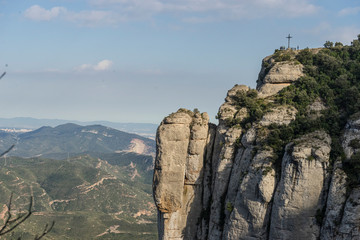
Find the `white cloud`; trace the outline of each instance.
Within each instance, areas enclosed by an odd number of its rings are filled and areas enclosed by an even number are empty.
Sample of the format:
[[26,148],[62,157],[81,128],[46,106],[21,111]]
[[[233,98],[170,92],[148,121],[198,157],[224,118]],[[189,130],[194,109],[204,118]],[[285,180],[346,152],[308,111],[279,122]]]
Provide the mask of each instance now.
[[111,69],[113,62],[110,60],[105,60],[107,59],[103,60],[94,65],[90,64],[83,64],[75,68],[76,71],[105,71]]
[[98,71],[109,70],[113,64],[113,62],[109,60],[104,60],[100,61],[97,65],[94,66],[94,70]]
[[183,21],[192,22],[202,22],[259,18],[273,17],[290,18],[313,14],[317,12],[319,8],[310,2],[315,0],[170,0],[89,0],[92,9],[75,12],[62,7],[55,7],[47,10],[37,5],[31,7],[25,11],[25,17],[34,20],[50,20],[56,18],[60,18],[66,21],[74,22],[83,26],[111,25],[115,25],[120,22],[136,20],[145,20],[161,14],[169,14]]
[[84,10],[85,11],[76,12],[70,11],[64,7],[54,7],[48,10],[37,5],[34,5],[29,8],[25,10],[24,16],[29,19],[37,21],[48,21],[56,19],[56,18],[70,22],[73,22],[79,25],[84,26],[110,25],[115,23],[121,21],[120,15],[118,17],[114,12],[110,11]]
[[350,8],[345,8],[339,11],[339,16],[355,15],[359,13],[360,11],[360,7],[354,7]]
[[116,16],[116,14],[110,11],[97,11],[93,10],[89,11],[85,10],[87,11],[75,12],[68,12],[66,16],[63,18],[68,21],[76,23],[81,26],[88,26],[90,27],[102,25],[113,25],[119,22],[124,21],[119,17],[121,16]]
[[54,7],[49,10],[47,10],[43,8],[38,5],[33,5],[25,11],[24,16],[32,20],[43,21],[48,21],[55,18],[59,17],[59,15],[66,13],[67,10],[63,7]]

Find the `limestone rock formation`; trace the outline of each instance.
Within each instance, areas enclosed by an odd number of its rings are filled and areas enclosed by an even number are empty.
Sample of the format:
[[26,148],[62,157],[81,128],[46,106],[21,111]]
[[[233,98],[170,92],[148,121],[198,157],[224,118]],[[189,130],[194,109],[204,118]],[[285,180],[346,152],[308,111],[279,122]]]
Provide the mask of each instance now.
[[268,126],[272,124],[277,124],[281,125],[284,124],[288,125],[292,120],[295,120],[295,118],[297,111],[294,107],[288,106],[280,106],[272,109],[267,113],[263,116],[259,123],[262,126]]
[[159,127],[157,133],[157,155],[154,174],[154,197],[156,205],[159,210],[159,235],[164,239],[195,239],[197,228],[197,220],[200,216],[201,212],[201,208],[193,207],[197,205],[201,206],[202,183],[204,159],[206,151],[212,151],[206,148],[210,139],[208,138],[209,126],[208,122],[209,118],[207,114],[194,113],[181,109],[165,118]]
[[[158,128],[157,137],[157,150],[154,174],[154,198],[158,211],[158,219],[159,239],[167,240],[174,239],[228,240],[245,239],[250,240],[267,239],[312,239],[331,240],[360,239],[360,185],[355,183],[360,179],[348,174],[351,161],[360,158],[360,113],[354,115],[348,119],[340,139],[333,139],[320,123],[328,107],[321,98],[315,98],[305,107],[296,108],[284,102],[280,104],[274,100],[277,92],[303,76],[304,67],[290,56],[290,60],[278,61],[275,55],[264,58],[258,81],[257,92],[244,85],[236,85],[228,91],[225,101],[219,108],[217,127],[210,123],[207,114],[182,109],[165,118]],[[300,112],[302,113],[302,122],[316,126],[316,130],[309,131],[302,133],[302,127],[295,124]],[[335,160],[330,158],[334,146],[343,149],[344,154],[340,154]]]
[[259,97],[268,97],[273,95],[277,93],[284,88],[288,86],[293,82],[299,79],[303,74],[303,65],[297,62],[293,61],[286,61],[276,62],[273,56],[268,56],[263,60],[261,70],[257,82],[257,87],[256,87],[259,92]]
[[288,145],[282,162],[281,175],[274,198],[274,202],[271,216],[270,235],[270,239],[318,239],[320,232],[320,227],[316,221],[316,213],[324,208],[325,204],[325,199],[328,183],[328,171],[331,139],[330,136],[323,132],[314,132],[303,137]]

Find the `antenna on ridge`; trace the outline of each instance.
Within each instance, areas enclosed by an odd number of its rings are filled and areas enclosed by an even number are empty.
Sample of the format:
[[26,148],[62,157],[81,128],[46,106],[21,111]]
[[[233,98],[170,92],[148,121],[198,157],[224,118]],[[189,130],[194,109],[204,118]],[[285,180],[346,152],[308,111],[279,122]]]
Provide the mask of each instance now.
[[288,49],[290,49],[290,39],[293,37],[289,34],[286,38],[288,39]]

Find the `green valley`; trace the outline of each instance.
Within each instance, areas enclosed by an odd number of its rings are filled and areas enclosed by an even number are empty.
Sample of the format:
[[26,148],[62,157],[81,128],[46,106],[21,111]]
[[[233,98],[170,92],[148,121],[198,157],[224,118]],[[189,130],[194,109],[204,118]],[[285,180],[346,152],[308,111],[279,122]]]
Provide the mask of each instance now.
[[[56,222],[53,229],[45,238],[50,239],[156,239],[157,234],[156,223],[156,212],[153,202],[151,190],[153,167],[153,140],[145,139],[132,134],[120,133],[126,137],[119,137],[118,131],[100,126],[83,127],[69,124],[54,128],[45,127],[35,131],[18,136],[18,143],[11,155],[21,153],[20,156],[9,156],[0,158],[0,211],[4,212],[12,192],[13,194],[13,216],[27,209],[30,195],[34,197],[33,206],[34,213],[9,236],[9,238],[34,239],[35,234],[41,233],[46,223]],[[147,148],[148,155],[131,152],[134,145],[134,139],[140,139]],[[55,158],[35,157],[24,157],[25,149],[21,146],[27,146],[31,155],[41,154],[41,151]],[[116,147],[114,143],[122,143]]]

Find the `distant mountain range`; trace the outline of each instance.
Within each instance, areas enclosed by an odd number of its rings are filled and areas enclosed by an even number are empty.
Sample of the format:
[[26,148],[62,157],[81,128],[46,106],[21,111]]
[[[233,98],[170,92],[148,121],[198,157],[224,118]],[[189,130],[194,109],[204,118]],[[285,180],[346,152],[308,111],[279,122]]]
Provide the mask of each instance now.
[[35,234],[40,233],[45,224],[55,220],[55,229],[48,235],[49,239],[156,239],[156,213],[152,195],[152,180],[155,149],[155,140],[100,125],[81,126],[73,123],[67,123],[55,127],[45,126],[29,132],[18,132],[0,131],[0,153],[4,152],[14,145],[9,153],[0,158],[0,213],[4,210],[1,206],[8,203],[11,192],[14,196],[13,209],[18,211],[27,209],[29,196],[34,196],[34,214],[14,232],[13,239],[34,239]]
[[34,131],[22,133],[16,133],[0,131],[0,152],[6,151],[11,145],[15,144],[14,149],[7,155],[23,157],[33,157],[38,156],[56,158],[56,159],[63,158],[67,155],[71,155],[88,152],[106,153],[123,152],[134,152],[140,154],[155,155],[155,141],[135,134],[128,133],[111,128],[99,125],[84,126],[68,123],[54,127],[42,127]]
[[56,126],[68,123],[72,123],[77,124],[82,126],[89,125],[101,125],[109,127],[126,132],[130,133],[134,133],[142,136],[149,137],[153,139],[155,138],[156,130],[158,125],[150,123],[121,123],[105,121],[96,121],[86,122],[66,120],[54,119],[40,119],[24,117],[19,117],[15,118],[0,118],[0,128],[5,128],[28,129],[36,129],[45,126],[55,127]]

